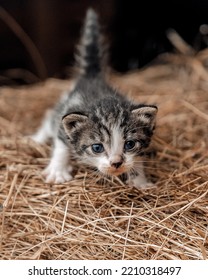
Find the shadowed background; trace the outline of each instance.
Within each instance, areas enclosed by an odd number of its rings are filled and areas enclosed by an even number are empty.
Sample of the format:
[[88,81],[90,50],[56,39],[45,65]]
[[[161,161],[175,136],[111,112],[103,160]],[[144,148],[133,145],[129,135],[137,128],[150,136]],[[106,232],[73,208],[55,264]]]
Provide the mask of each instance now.
[[[113,69],[119,72],[124,72],[146,66],[160,54],[168,51],[172,51],[172,46],[169,42],[166,36],[167,29],[173,28],[190,44],[198,49],[203,49],[205,45],[199,33],[199,26],[208,22],[208,2],[204,0],[180,1],[179,0],[161,1],[148,0],[144,1],[111,0],[107,1],[95,0],[88,0],[84,1],[78,0],[29,0],[1,0],[0,5],[4,10],[0,9],[0,84],[23,83],[30,83],[50,77],[55,77],[64,78],[70,76],[70,69],[73,64],[73,53],[80,34],[80,29],[84,19],[85,12],[88,7],[92,7],[96,9],[100,16],[102,25],[109,41],[110,63]],[[31,49],[31,45],[27,46],[29,39],[33,42],[39,53],[39,58]],[[28,36],[27,39],[24,34],[19,38],[16,23],[20,26]]]

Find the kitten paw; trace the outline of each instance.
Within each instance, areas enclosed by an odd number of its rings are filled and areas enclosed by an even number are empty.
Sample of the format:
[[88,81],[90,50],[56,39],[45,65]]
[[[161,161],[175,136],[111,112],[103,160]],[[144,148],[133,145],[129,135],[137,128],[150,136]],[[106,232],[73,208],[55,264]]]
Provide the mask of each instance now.
[[60,170],[52,167],[49,165],[43,172],[43,174],[46,178],[46,183],[48,183],[61,184],[72,180],[73,177],[72,176],[70,173],[71,169],[72,169],[71,167],[68,169],[65,168]]
[[147,182],[143,184],[138,185],[140,186],[134,186],[138,189],[151,189],[157,187],[151,182]]
[[138,177],[135,178],[128,181],[128,183],[129,185],[138,189],[149,189],[157,187],[151,182],[148,182],[146,179]]

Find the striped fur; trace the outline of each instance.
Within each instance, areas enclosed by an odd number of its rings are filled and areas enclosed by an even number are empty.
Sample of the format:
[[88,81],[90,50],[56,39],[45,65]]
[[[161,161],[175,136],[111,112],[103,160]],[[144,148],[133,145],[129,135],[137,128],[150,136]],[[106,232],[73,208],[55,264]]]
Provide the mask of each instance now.
[[76,65],[81,75],[90,76],[95,76],[102,72],[105,59],[105,50],[102,37],[100,33],[100,27],[98,21],[98,17],[94,10],[90,9],[87,12],[80,43],[77,48],[77,55],[75,56],[76,60]]
[[[33,137],[34,140],[41,142],[45,141],[47,137],[52,137],[54,145],[51,161],[45,171],[46,181],[49,182],[62,183],[72,178],[69,170],[72,170],[71,163],[73,159],[82,166],[87,166],[97,170],[102,174],[109,176],[118,176],[127,173],[128,183],[136,187],[140,187],[149,186],[144,174],[141,156],[149,145],[154,130],[157,107],[153,105],[137,104],[133,103],[110,86],[106,82],[102,73],[104,73],[104,50],[101,40],[100,29],[96,13],[91,8],[87,13],[80,45],[78,48],[79,54],[76,59],[80,74],[70,93],[65,93],[54,109],[47,116],[41,128]],[[94,150],[94,145],[101,150],[98,152]]]

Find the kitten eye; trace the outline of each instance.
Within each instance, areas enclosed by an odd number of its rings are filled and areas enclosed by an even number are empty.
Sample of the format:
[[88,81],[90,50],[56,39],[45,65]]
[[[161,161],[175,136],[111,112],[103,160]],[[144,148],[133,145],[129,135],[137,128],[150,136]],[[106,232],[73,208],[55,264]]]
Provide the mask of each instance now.
[[90,147],[92,147],[93,152],[98,153],[102,153],[104,150],[104,148],[102,144],[94,144]]
[[124,149],[127,151],[129,151],[133,149],[135,147],[136,143],[134,140],[128,140],[130,141],[126,141],[124,145]]

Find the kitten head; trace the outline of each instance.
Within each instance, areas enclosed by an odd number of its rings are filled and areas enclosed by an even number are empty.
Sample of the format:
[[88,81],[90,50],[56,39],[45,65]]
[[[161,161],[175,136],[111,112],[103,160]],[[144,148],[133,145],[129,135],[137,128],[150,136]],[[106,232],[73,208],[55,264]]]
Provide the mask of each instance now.
[[73,149],[77,160],[82,164],[98,169],[102,173],[108,175],[120,175],[134,169],[135,165],[141,162],[140,156],[144,150],[144,149],[148,147],[152,136],[155,124],[155,119],[157,111],[157,107],[148,105],[131,105],[130,103],[120,104],[119,105],[118,100],[111,98],[102,100],[97,105],[92,108],[91,112],[87,114],[79,112],[70,113],[63,118],[63,126],[68,138],[70,145],[70,149]]

